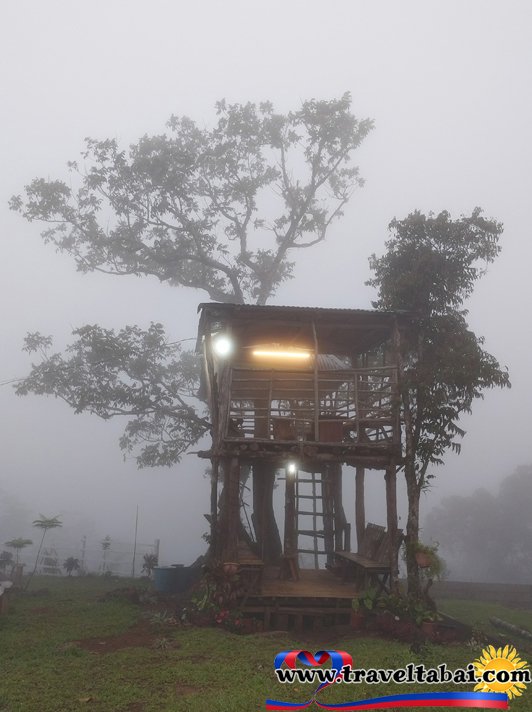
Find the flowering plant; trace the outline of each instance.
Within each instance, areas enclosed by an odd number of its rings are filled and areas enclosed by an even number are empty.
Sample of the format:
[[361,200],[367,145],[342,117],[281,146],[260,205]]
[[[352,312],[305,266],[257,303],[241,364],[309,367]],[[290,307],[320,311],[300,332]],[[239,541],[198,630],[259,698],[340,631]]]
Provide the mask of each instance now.
[[218,625],[232,632],[237,633],[244,629],[244,621],[242,612],[236,611],[222,610],[216,615],[215,621]]

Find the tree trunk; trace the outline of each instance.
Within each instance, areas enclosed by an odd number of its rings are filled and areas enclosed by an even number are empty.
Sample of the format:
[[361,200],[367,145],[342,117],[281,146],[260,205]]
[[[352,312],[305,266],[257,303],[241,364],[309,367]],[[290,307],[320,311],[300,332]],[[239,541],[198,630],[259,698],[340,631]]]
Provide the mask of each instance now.
[[37,554],[33,571],[31,573],[24,589],[26,591],[37,569],[39,556],[42,549],[43,544],[45,536],[48,530],[44,529],[43,534]]
[[[411,545],[419,540],[419,513],[420,491],[417,480],[415,463],[416,459],[416,445],[414,437],[415,424],[411,406],[410,394],[408,385],[405,381],[405,366],[403,356],[400,332],[395,321],[394,330],[393,348],[396,356],[398,369],[398,386],[403,412],[405,439],[405,461],[404,470],[407,487],[408,511],[406,534],[406,553],[408,596],[412,602],[421,602],[423,598],[418,567]],[[421,346],[419,355],[421,359]],[[421,417],[418,412],[417,417]]]
[[419,513],[420,491],[418,486],[414,462],[405,462],[405,477],[407,486],[408,508],[408,513],[406,535],[406,557],[408,588],[408,595],[411,601],[416,602],[421,602],[423,597],[419,575],[419,571],[412,545],[418,541],[419,535]]
[[224,488],[222,494],[221,503],[220,540],[217,547],[223,560],[232,562],[236,561],[238,554],[238,536],[240,517],[240,480],[239,476],[240,472],[240,467],[238,458],[225,458],[223,462],[224,470]]
[[390,589],[393,594],[398,593],[398,552],[399,544],[398,540],[397,513],[397,502],[396,467],[394,462],[388,469],[387,467],[385,478],[386,488],[387,521],[388,533],[391,541],[390,554],[390,566],[391,570],[390,581]]
[[218,509],[218,491],[219,469],[219,462],[218,458],[213,458],[212,461],[210,511],[210,553],[216,558],[220,557],[219,542],[219,532]]
[[279,563],[282,550],[281,540],[273,509],[273,494],[275,479],[276,467],[274,463],[264,462],[256,462],[253,466],[253,505],[254,515],[253,520],[256,531],[256,536],[260,552],[261,559],[268,565],[275,565]]

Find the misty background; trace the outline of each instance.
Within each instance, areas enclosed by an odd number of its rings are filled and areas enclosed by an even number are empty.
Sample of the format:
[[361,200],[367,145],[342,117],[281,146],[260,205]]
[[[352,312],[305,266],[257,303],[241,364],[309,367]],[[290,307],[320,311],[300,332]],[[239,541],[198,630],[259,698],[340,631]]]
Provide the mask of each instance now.
[[[470,329],[486,337],[485,348],[510,370],[512,390],[488,392],[462,424],[467,431],[461,455],[448,454],[422,504],[424,515],[448,496],[470,497],[480,487],[496,496],[500,482],[519,466],[531,463],[529,424],[532,420],[530,350],[531,259],[530,216],[532,137],[532,51],[529,39],[532,6],[525,0],[415,1],[306,0],[154,2],[38,2],[32,1],[2,6],[1,40],[0,167],[0,303],[2,308],[0,362],[0,544],[14,537],[40,538],[30,523],[41,514],[62,519],[64,528],[50,532],[49,541],[76,543],[85,535],[97,542],[109,534],[115,541],[133,542],[137,504],[139,508],[138,540],[148,544],[160,538],[160,563],[191,563],[205,548],[209,487],[201,460],[186,454],[178,467],[137,470],[132,458],[124,458],[117,441],[126,423],[75,414],[62,401],[34,396],[16,397],[10,381],[28,374],[31,359],[20,350],[27,331],[54,336],[54,351],[72,341],[71,330],[89,323],[111,328],[161,321],[172,341],[196,337],[198,303],[208,300],[207,293],[162,285],[156,279],[76,273],[74,262],[42,243],[39,223],[30,224],[7,209],[8,199],[36,177],[69,180],[66,161],[78,159],[86,138],[117,138],[124,149],[144,134],[161,134],[171,114],[189,116],[203,126],[215,123],[215,100],[243,103],[271,100],[279,113],[298,109],[302,100],[338,98],[349,90],[357,118],[374,118],[376,127],[353,157],[367,185],[355,193],[342,219],[333,224],[325,243],[298,254],[295,278],[283,284],[270,304],[370,309],[375,290],[363,285],[369,277],[368,256],[383,253],[389,220],[404,218],[416,208],[423,212],[448,210],[454,219],[482,206],[486,216],[505,223],[501,255],[478,284],[468,305]],[[383,473],[367,473],[367,520],[385,523]],[[345,468],[345,512],[353,523],[353,470]],[[401,527],[406,522],[406,501],[400,496]],[[467,581],[468,568],[454,569]]]

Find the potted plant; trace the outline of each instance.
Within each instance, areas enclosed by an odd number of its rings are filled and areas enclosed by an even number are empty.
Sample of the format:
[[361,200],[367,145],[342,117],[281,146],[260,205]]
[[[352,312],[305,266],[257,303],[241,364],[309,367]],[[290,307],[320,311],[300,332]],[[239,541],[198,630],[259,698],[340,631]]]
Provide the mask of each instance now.
[[357,597],[352,600],[351,625],[356,628],[362,627],[368,612],[374,609],[376,598],[376,589],[370,588],[360,592]]
[[445,577],[447,573],[447,568],[444,559],[438,554],[439,544],[438,542],[428,545],[417,541],[407,545],[407,549],[404,553],[404,557],[406,560],[407,550],[413,553],[415,557],[418,567],[422,569],[422,577],[429,579],[441,579]]
[[429,554],[422,551],[416,551],[415,556],[417,565],[421,568],[429,568],[433,562],[432,558]]
[[401,593],[392,593],[388,595],[380,597],[377,604],[379,608],[399,619],[407,619],[411,617],[410,610],[410,604],[406,596]]
[[223,569],[225,573],[231,576],[237,574],[240,568],[239,564],[235,562],[224,562],[223,565]]
[[438,612],[426,609],[423,613],[421,617],[421,623],[420,625],[423,632],[429,637],[433,637],[435,631],[437,626],[437,622],[440,618],[437,613]]
[[248,634],[262,632],[263,627],[263,623],[258,618],[252,617],[244,617],[243,620],[243,631]]
[[441,619],[436,610],[434,610],[421,603],[410,605],[411,617],[414,623],[423,630],[424,633],[430,637],[433,635],[437,625],[437,621]]
[[198,586],[197,593],[192,600],[200,611],[208,611],[214,607],[218,609],[228,608],[232,608],[242,591],[242,588],[239,577],[232,569],[227,570],[225,563],[213,560],[208,564],[203,566],[203,574]]

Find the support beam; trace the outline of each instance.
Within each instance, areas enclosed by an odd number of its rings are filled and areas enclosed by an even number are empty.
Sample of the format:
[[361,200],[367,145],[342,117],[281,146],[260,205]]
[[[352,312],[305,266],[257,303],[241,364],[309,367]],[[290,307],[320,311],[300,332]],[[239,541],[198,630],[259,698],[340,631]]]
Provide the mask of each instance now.
[[291,473],[286,470],[285,491],[285,515],[284,538],[284,554],[287,556],[297,556],[297,536],[296,529],[295,484],[296,473]]
[[[334,507],[333,484],[333,476],[330,465],[324,469],[322,476],[322,496],[323,518],[324,548],[327,555],[327,563],[332,565],[334,558],[335,543],[334,538]],[[316,524],[313,529],[316,530]]]
[[219,547],[219,535],[218,512],[218,492],[219,470],[219,462],[218,458],[213,458],[211,462],[212,463],[211,486],[210,509],[211,524],[210,541],[210,550],[213,556],[218,558],[220,554]]
[[365,470],[363,466],[356,466],[355,487],[355,519],[357,539],[357,548],[360,550],[365,531],[366,522],[365,521]]
[[392,593],[398,593],[398,556],[399,542],[397,520],[397,480],[395,463],[386,470],[385,478],[386,486],[387,526],[391,542],[390,553],[390,566],[391,570],[390,583],[390,588]]
[[268,461],[254,461],[253,466],[253,521],[261,559],[268,565],[274,565],[278,563],[282,548],[281,541],[273,507],[273,493],[275,482],[276,464]]
[[[253,476],[253,522],[261,559],[268,565],[277,565],[282,550],[280,534],[275,518],[273,506],[273,493],[277,463],[265,460],[258,460],[253,452],[252,468]],[[254,437],[268,439],[270,435],[268,428],[270,417],[264,417],[270,413],[271,403],[269,399],[255,399],[254,403],[255,409]]]
[[222,496],[222,524],[221,528],[222,536],[222,540],[220,544],[221,556],[224,561],[236,561],[238,553],[238,535],[240,514],[239,485],[240,464],[238,458],[224,459],[224,488]]
[[339,551],[344,550],[345,533],[346,525],[346,519],[342,499],[342,467],[340,463],[335,463],[330,465],[332,480],[332,488],[334,511],[334,542],[335,550]]

